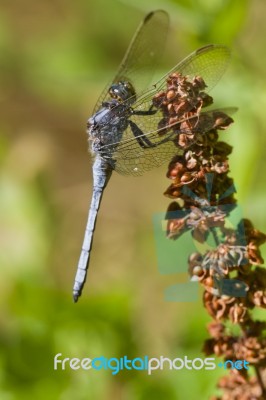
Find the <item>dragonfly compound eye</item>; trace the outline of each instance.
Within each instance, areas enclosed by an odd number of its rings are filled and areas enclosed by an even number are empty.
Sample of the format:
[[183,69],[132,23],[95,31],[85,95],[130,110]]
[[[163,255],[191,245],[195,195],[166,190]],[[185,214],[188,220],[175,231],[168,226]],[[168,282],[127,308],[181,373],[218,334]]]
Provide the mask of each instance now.
[[109,93],[111,97],[118,100],[122,102],[127,101],[131,104],[135,103],[136,98],[136,94],[134,89],[131,83],[127,81],[119,81],[119,82],[112,84],[109,90]]

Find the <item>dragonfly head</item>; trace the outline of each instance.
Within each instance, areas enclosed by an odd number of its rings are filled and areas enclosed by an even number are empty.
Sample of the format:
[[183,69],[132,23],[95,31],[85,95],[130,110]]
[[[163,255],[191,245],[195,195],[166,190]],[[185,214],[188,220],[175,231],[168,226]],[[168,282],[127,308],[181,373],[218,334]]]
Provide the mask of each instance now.
[[112,84],[110,88],[109,89],[109,93],[111,97],[119,101],[120,102],[125,102],[130,105],[134,103],[136,100],[136,95],[135,90],[132,84],[128,81],[119,81],[117,82]]

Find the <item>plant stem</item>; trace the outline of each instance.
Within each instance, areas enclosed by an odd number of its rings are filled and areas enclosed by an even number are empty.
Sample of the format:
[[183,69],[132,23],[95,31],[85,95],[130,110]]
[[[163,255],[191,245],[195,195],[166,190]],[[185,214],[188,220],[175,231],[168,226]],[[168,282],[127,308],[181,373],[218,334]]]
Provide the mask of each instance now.
[[266,398],[266,389],[261,373],[260,368],[256,366],[255,369],[259,385],[260,385],[262,393],[263,398]]
[[218,237],[217,232],[215,228],[216,227],[211,227],[210,230],[212,232],[213,236],[216,246],[219,246],[220,242]]

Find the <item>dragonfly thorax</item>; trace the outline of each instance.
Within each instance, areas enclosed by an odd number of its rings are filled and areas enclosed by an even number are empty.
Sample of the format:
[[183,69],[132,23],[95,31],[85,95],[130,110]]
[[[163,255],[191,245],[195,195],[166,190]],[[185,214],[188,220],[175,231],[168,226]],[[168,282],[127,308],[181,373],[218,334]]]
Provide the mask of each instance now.
[[125,102],[130,105],[134,103],[136,100],[136,93],[134,88],[132,84],[128,81],[119,81],[117,82],[112,84],[110,88],[109,89],[109,93],[112,98],[117,100],[121,102]]

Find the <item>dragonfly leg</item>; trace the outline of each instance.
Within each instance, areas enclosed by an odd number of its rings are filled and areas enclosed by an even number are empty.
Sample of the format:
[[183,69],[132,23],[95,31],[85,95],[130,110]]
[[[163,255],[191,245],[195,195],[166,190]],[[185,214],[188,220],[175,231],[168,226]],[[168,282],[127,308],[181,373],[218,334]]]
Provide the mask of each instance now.
[[154,148],[162,144],[170,141],[175,139],[176,135],[176,133],[172,132],[170,135],[155,143],[152,143],[143,132],[134,122],[129,120],[129,124],[134,135],[137,141],[142,148]]
[[152,143],[145,135],[141,129],[132,121],[129,120],[129,124],[134,135],[139,145],[143,148],[147,148],[156,147],[156,144]]
[[144,111],[137,111],[133,110],[132,114],[135,115],[144,116],[153,115],[159,110],[153,110],[151,109],[155,106],[151,105],[149,109]]
[[148,110],[144,111],[135,111],[134,110],[133,115],[145,116],[152,115],[156,114],[157,110]]

